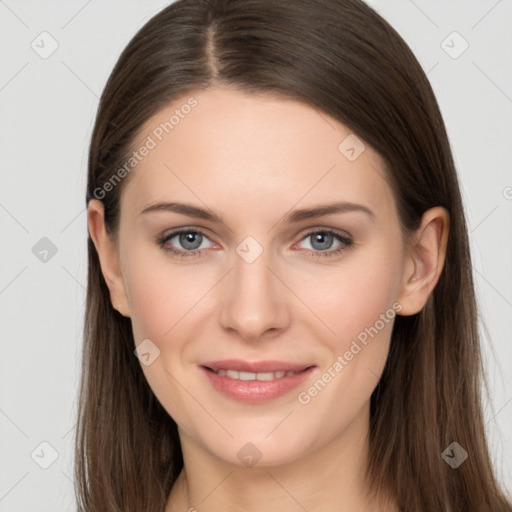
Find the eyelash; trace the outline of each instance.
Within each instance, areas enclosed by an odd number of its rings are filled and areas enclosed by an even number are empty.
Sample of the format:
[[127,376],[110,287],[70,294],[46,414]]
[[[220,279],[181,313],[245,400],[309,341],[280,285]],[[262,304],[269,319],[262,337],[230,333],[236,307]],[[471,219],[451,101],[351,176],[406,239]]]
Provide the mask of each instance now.
[[[354,243],[352,239],[331,228],[319,229],[310,231],[303,236],[300,241],[302,241],[311,235],[320,233],[326,235],[332,235],[343,243],[336,249],[321,251],[317,251],[305,250],[310,254],[307,256],[313,259],[322,258],[329,258],[337,256],[342,252],[352,247]],[[165,244],[170,240],[176,236],[183,233],[192,233],[199,234],[209,239],[205,233],[199,229],[183,228],[174,231],[166,235],[156,238],[157,245],[163,249],[166,253],[170,253],[179,258],[192,258],[201,257],[203,249],[199,249],[188,251],[180,250]]]

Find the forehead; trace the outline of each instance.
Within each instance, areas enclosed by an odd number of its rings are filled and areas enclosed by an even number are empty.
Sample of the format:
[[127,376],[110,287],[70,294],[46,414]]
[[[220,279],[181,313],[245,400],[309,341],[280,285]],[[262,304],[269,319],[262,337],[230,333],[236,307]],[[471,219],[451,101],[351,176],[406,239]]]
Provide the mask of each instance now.
[[232,89],[220,89],[210,88],[181,97],[162,109],[144,124],[139,133],[135,149],[145,146],[149,148],[137,164],[122,199],[140,210],[148,202],[181,198],[222,205],[243,201],[249,208],[260,209],[272,201],[282,209],[291,207],[298,202],[305,204],[327,200],[360,200],[372,205],[375,210],[389,208],[389,201],[393,201],[380,157],[371,147],[360,140],[344,125],[323,112],[303,103],[268,94],[255,95]]

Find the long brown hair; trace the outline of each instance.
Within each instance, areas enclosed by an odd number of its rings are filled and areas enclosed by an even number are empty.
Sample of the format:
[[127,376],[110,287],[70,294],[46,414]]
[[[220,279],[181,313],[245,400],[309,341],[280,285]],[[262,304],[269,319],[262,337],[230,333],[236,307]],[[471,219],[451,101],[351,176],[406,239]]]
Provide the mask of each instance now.
[[[450,214],[450,233],[445,264],[439,280],[425,307],[417,315],[396,317],[388,360],[381,378],[371,398],[368,481],[374,494],[389,493],[403,511],[467,512],[471,511],[510,512],[512,507],[496,481],[485,436],[480,389],[482,380],[486,382],[481,359],[475,296],[467,230],[457,176],[443,120],[428,79],[406,43],[388,23],[361,0],[179,0],[162,10],[140,29],[122,53],[102,93],[90,146],[86,203],[95,196],[103,202],[108,234],[115,238],[118,233],[120,196],[129,176],[108,189],[105,185],[129,157],[142,124],[175,99],[215,84],[235,87],[248,93],[272,93],[303,102],[338,119],[381,154],[386,165],[387,176],[393,187],[403,233],[410,233],[420,225],[422,214],[431,207],[444,206]],[[75,476],[77,501],[81,511],[163,512],[170,490],[184,464],[176,424],[153,395],[135,355],[131,322],[113,310],[94,244],[88,236],[88,278],[81,382],[76,435]],[[455,470],[440,455],[454,441],[468,453],[468,458]]]

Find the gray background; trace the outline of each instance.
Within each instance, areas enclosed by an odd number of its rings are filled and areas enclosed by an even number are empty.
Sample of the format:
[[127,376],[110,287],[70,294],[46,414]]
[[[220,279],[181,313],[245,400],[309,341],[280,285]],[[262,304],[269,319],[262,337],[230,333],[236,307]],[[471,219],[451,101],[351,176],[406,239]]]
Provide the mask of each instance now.
[[[129,1],[67,0],[42,2],[8,0],[0,2],[0,178],[0,313],[1,317],[0,398],[0,511],[75,511],[72,479],[73,443],[86,277],[86,224],[85,193],[87,150],[98,99],[119,54],[138,28],[169,2],[165,1]],[[437,0],[371,0],[371,5],[398,30],[414,51],[434,87],[448,130],[460,177],[471,240],[475,280],[482,314],[483,346],[492,394],[485,411],[491,450],[500,480],[512,491],[512,376],[507,367],[512,360],[511,328],[512,306],[512,65],[512,0],[445,1]],[[51,50],[52,38],[59,44],[55,52],[45,59],[31,47],[33,43],[39,52]],[[52,36],[38,36],[45,30]]]

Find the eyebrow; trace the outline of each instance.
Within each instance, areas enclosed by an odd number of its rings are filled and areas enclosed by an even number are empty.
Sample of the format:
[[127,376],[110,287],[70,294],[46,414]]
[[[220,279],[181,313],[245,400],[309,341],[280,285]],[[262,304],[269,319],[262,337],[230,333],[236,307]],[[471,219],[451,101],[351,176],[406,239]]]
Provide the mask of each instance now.
[[[295,210],[285,216],[282,222],[289,223],[294,223],[331,214],[358,211],[365,213],[370,217],[372,221],[377,220],[374,212],[364,205],[348,202],[337,202],[301,209]],[[143,209],[139,215],[160,211],[166,211],[178,213],[191,217],[198,218],[220,224],[225,224],[223,218],[211,211],[189,204],[177,202],[159,202]]]

